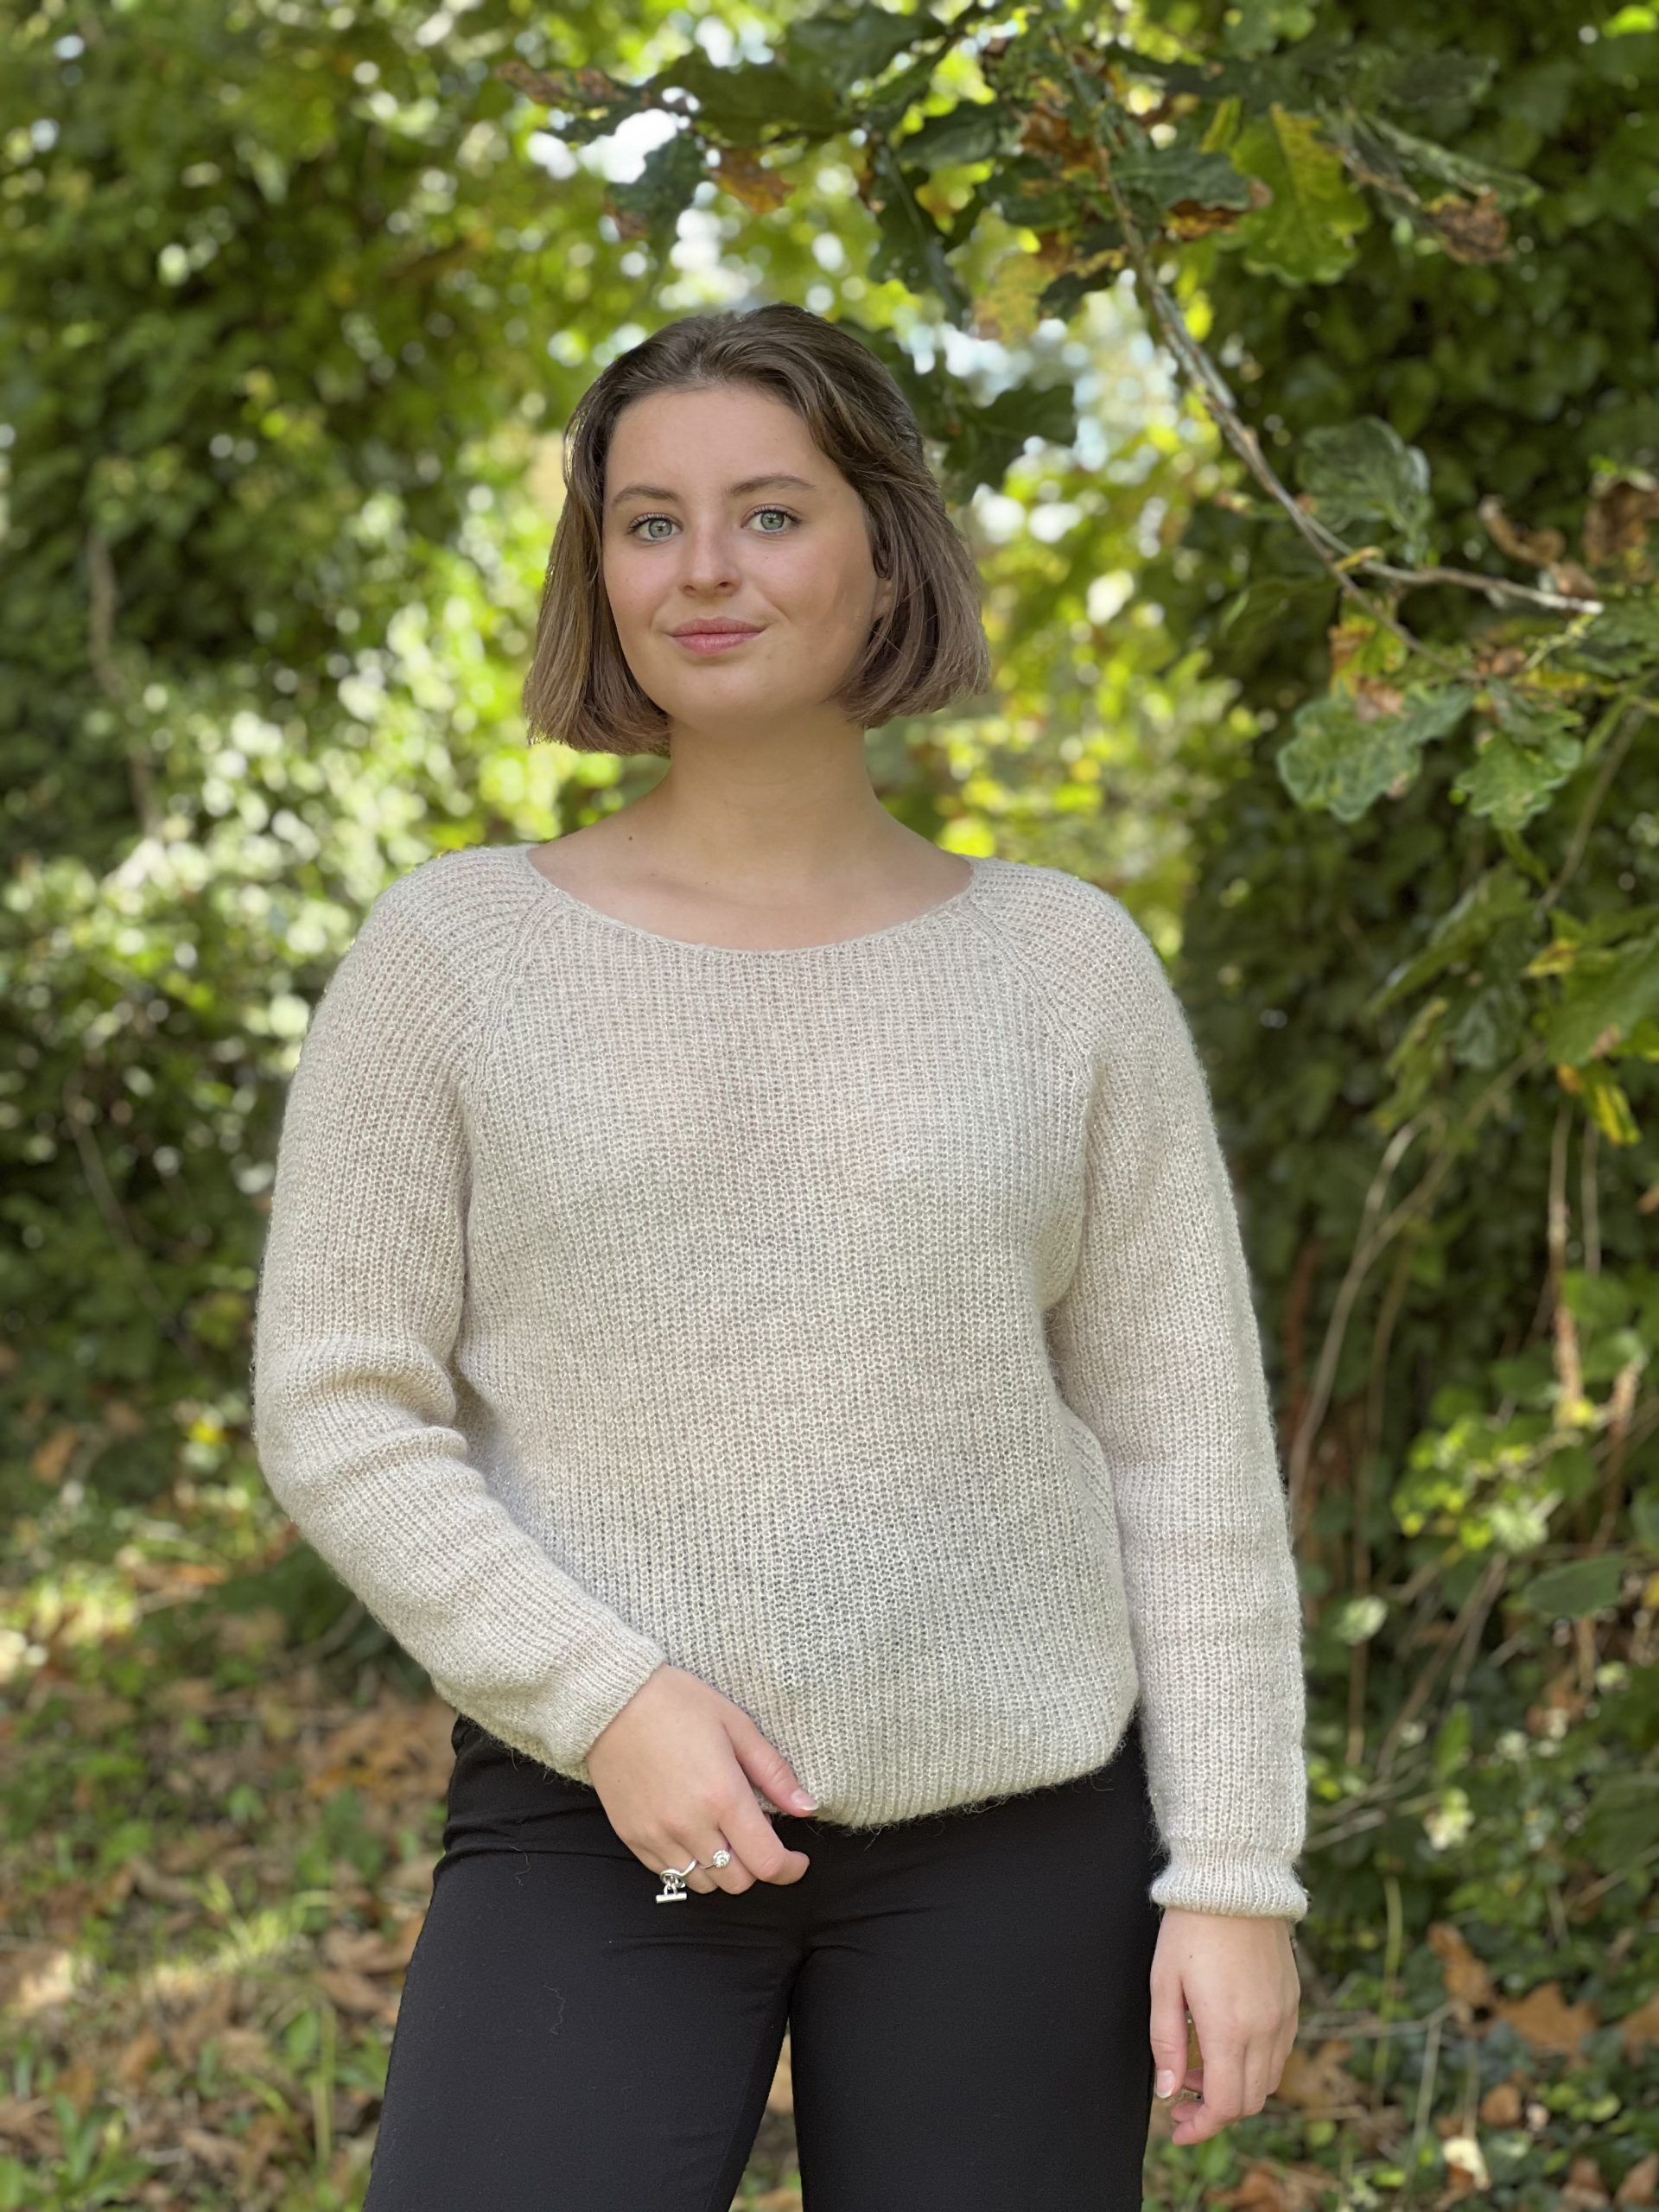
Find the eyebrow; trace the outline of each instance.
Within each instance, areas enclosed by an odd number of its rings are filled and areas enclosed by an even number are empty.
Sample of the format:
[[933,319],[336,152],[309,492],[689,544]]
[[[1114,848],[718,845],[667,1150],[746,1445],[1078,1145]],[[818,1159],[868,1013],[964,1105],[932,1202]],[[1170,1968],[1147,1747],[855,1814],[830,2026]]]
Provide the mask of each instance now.
[[[739,497],[770,486],[785,486],[814,492],[817,487],[809,480],[787,473],[774,473],[747,478],[728,486],[728,496]],[[671,488],[642,484],[632,484],[623,487],[613,494],[607,505],[613,509],[632,496],[674,500],[680,496]]]

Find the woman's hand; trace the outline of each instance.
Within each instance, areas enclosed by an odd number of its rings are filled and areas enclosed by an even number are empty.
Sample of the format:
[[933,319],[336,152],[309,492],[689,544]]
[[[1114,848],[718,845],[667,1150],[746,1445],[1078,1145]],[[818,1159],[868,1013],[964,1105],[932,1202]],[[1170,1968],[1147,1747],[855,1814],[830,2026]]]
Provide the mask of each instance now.
[[[1238,2117],[1260,2111],[1278,2083],[1296,2034],[1300,1986],[1291,1944],[1290,1923],[1281,1917],[1221,1915],[1170,1909],[1164,1912],[1151,1973],[1150,2039],[1157,2071],[1156,2094],[1176,2097],[1184,2090],[1194,2092],[1202,2101],[1172,2105],[1172,2140],[1183,2145],[1204,2142]],[[1189,2067],[1188,2014],[1200,2048],[1200,2063]]]
[[[664,1663],[656,1669],[594,1741],[586,1756],[587,1767],[613,1829],[655,1876],[696,1858],[700,1866],[684,1878],[688,1890],[745,1891],[756,1879],[783,1884],[797,1882],[810,1866],[809,1856],[784,1846],[757,1800],[753,1783],[779,1808],[808,1811],[807,1795],[788,1762],[742,1709],[689,1671]],[[733,1852],[731,1864],[711,1872],[708,1864],[722,1842]]]

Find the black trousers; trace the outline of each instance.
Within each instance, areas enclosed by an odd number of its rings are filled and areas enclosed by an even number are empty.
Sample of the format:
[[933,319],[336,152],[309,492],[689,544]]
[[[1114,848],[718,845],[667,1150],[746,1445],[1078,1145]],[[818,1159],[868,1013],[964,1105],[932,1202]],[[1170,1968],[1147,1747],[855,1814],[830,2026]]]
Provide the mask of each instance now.
[[728,2212],[741,2182],[787,2029],[804,2212],[1139,2212],[1152,2094],[1148,1978],[1160,1915],[1146,1893],[1160,1862],[1137,1719],[1103,1767],[976,1810],[954,1809],[868,1832],[837,1827],[819,1816],[771,1815],[782,1840],[812,1859],[800,1881],[655,1902],[659,1883],[614,1832],[597,1792],[520,1757],[467,1719],[457,1720],[443,1854],[402,1994],[365,2212]]

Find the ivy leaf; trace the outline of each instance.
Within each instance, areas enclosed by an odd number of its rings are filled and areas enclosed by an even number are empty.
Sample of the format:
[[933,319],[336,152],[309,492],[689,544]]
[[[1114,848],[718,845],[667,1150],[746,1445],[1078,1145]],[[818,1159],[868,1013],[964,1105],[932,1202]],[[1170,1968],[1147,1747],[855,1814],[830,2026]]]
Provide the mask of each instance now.
[[1401,713],[1363,719],[1349,699],[1327,695],[1305,702],[1292,719],[1295,734],[1279,751],[1275,763],[1282,783],[1298,804],[1306,808],[1322,807],[1344,822],[1357,821],[1379,796],[1403,790],[1416,774],[1422,745],[1448,734],[1459,722],[1474,694],[1469,685],[1452,684],[1435,690],[1408,689]]
[[1298,452],[1298,483],[1313,499],[1318,518],[1340,536],[1397,536],[1408,557],[1414,563],[1427,558],[1432,504],[1428,464],[1421,448],[1407,444],[1387,421],[1368,415],[1347,423],[1314,427],[1307,432]]
[[1349,242],[1370,219],[1365,202],[1350,184],[1340,154],[1323,136],[1318,120],[1274,103],[1267,119],[1249,124],[1229,148],[1235,165],[1244,175],[1260,178],[1273,194],[1271,202],[1243,217],[1230,235],[1243,249],[1246,267],[1295,285],[1334,282],[1347,271],[1355,256]]

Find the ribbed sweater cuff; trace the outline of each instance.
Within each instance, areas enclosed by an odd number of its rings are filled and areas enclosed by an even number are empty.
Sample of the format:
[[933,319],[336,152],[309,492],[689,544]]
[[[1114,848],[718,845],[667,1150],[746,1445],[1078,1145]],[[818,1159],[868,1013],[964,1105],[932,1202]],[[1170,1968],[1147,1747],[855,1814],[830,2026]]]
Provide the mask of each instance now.
[[499,1739],[562,1772],[587,1783],[586,1753],[609,1723],[668,1656],[664,1648],[620,1623],[563,1655],[540,1696],[516,1698],[511,1711],[491,1712],[488,1700],[434,1677],[434,1687],[446,1700],[477,1720]]
[[1255,1859],[1219,1847],[1212,1852],[1188,1849],[1175,1853],[1151,1885],[1149,1895],[1154,1903],[1163,1908],[1243,1916],[1281,1917],[1298,1921],[1309,1910],[1309,1898],[1306,1890],[1283,1859]]

